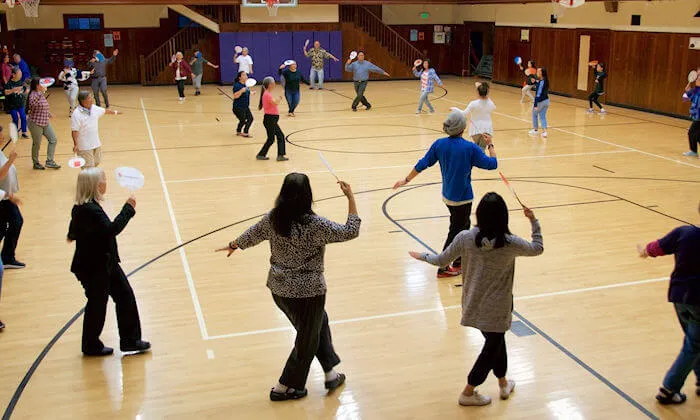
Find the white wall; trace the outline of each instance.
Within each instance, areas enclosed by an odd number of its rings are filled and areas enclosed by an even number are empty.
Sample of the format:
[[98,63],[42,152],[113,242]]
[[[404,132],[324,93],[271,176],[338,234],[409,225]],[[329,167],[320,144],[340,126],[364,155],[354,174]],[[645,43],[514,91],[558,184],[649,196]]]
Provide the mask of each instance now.
[[58,6],[39,6],[39,17],[35,19],[26,17],[24,11],[18,3],[14,8],[9,8],[5,5],[1,6],[5,9],[7,16],[8,30],[23,29],[60,29],[64,28],[63,14],[103,14],[105,28],[125,28],[160,27],[160,18],[168,18],[168,6],[160,5],[145,5],[141,6],[127,5]]
[[339,22],[339,8],[337,4],[334,5],[299,5],[295,7],[278,7],[277,16],[270,16],[266,7],[241,7],[241,23],[335,23]]
[[[662,32],[700,33],[700,18],[692,17],[700,8],[700,0],[664,0],[662,1],[641,1],[619,2],[618,13],[606,13],[603,1],[589,2],[578,8],[565,10],[563,16],[559,16],[558,23],[554,25],[549,23],[553,8],[551,4],[520,4],[443,6],[429,5],[383,5],[383,20],[389,24],[434,24],[460,23],[467,21],[495,22],[498,26],[532,26],[570,28],[595,28],[619,30]],[[641,26],[630,26],[630,19],[633,14],[641,14]],[[425,20],[418,18],[422,10],[431,13],[431,19]]]

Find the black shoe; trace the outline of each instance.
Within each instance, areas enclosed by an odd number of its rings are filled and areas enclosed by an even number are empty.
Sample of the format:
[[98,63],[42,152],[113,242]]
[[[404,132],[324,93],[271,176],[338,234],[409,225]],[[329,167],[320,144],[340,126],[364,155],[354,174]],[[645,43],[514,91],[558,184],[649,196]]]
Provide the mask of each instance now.
[[342,373],[338,373],[338,374],[335,380],[325,382],[325,388],[330,392],[334,391],[337,388],[344,384],[346,379],[346,375]]
[[30,137],[25,133],[24,132],[21,136],[21,138],[25,139],[29,139]]
[[370,105],[366,107],[367,112],[368,111],[371,110],[372,106]]
[[54,161],[51,161],[47,160],[45,164],[45,167],[51,169],[59,169],[62,167]]
[[269,160],[269,157],[260,155],[257,155],[256,158],[258,160]]
[[200,91],[196,91],[195,94],[195,96],[198,96],[202,93]]
[[121,345],[120,348],[123,353],[138,354],[146,352],[150,350],[151,345],[148,341],[139,340],[133,344],[125,345]]
[[352,108],[353,113],[354,112],[357,112],[357,108]]
[[306,397],[308,393],[307,389],[299,390],[289,389],[283,393],[279,392],[275,392],[273,388],[270,392],[270,401],[283,401],[300,399]]
[[38,162],[33,164],[33,169],[38,170],[45,170],[45,167],[39,163]]
[[287,157],[282,155],[278,155],[280,156],[277,156],[276,160],[279,162],[283,161],[287,161],[290,159]]
[[5,325],[1,320],[0,322],[0,331],[4,330],[5,326]]
[[676,393],[669,390],[663,387],[659,388],[659,392],[656,396],[657,401],[662,405],[681,404],[686,401],[686,395],[680,392]]
[[101,357],[108,356],[112,355],[114,351],[113,348],[107,347],[103,347],[102,349],[98,350],[83,351],[83,355],[89,357]]
[[22,269],[26,267],[26,264],[15,260],[10,262],[4,263],[4,269]]

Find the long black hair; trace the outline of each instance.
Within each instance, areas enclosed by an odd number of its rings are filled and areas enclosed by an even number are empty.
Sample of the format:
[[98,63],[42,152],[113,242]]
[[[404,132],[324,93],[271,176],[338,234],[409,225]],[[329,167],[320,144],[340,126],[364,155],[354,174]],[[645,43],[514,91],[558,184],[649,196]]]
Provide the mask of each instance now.
[[291,234],[293,224],[301,222],[304,216],[314,214],[312,210],[313,197],[309,179],[306,174],[298,173],[290,173],[285,178],[279,194],[275,202],[275,206],[270,213],[270,218],[273,229],[277,234],[288,238]]
[[243,73],[247,73],[244,71],[240,71],[236,74],[235,81],[236,82],[240,82],[241,77]]
[[541,79],[544,83],[544,92],[548,92],[549,90],[549,81],[546,67],[542,67],[540,68],[542,75],[542,79]]
[[30,89],[29,94],[31,94],[33,92],[39,90],[37,89],[40,82],[40,79],[38,78],[32,78],[30,82]]
[[430,59],[428,58],[426,58],[426,59],[422,61],[420,65],[416,66],[416,70],[419,71],[421,71],[425,70],[424,65],[425,62],[429,63],[428,64],[428,70],[433,67]]
[[509,215],[506,203],[500,195],[494,192],[488,192],[482,199],[478,205],[476,212],[477,224],[479,231],[475,238],[475,245],[480,248],[483,245],[481,241],[485,238],[489,240],[495,240],[494,248],[501,248],[505,246],[506,242],[506,235],[510,234],[508,226]]
[[260,91],[260,96],[258,108],[260,111],[263,107],[263,95],[267,89],[270,84],[274,82],[274,78],[269,76],[268,76],[263,79],[261,93]]

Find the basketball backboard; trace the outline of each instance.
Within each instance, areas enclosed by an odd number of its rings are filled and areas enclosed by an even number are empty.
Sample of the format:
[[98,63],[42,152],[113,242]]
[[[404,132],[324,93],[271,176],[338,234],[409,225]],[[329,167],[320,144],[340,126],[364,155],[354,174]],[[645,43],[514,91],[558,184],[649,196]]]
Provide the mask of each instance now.
[[[267,7],[268,0],[242,0],[241,7]],[[297,7],[297,0],[274,0],[278,7]]]

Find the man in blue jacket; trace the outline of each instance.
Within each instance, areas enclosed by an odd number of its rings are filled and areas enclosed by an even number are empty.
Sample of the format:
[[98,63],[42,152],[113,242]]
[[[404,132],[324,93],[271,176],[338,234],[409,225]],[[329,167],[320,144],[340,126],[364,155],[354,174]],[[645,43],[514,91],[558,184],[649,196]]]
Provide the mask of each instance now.
[[[474,197],[471,182],[471,172],[473,167],[494,171],[497,167],[496,151],[490,137],[487,138],[487,148],[489,156],[476,144],[461,137],[467,125],[465,116],[459,111],[452,111],[443,124],[443,129],[448,136],[435,141],[426,154],[415,166],[406,178],[395,183],[394,190],[407,184],[424,170],[439,162],[442,175],[442,191],[443,201],[447,206],[450,213],[450,223],[449,232],[443,250],[447,248],[461,231],[470,229],[470,216]],[[440,268],[437,274],[438,278],[457,276],[461,274],[461,260],[458,259],[450,266]]]
[[27,80],[31,80],[31,73],[29,65],[23,60],[19,54],[14,54],[13,59],[16,67],[17,67],[21,70],[22,74],[22,78],[21,80],[26,82]]
[[345,71],[352,72],[353,74],[354,88],[356,92],[356,96],[352,104],[352,110],[357,112],[357,107],[360,102],[365,106],[367,111],[371,109],[371,105],[367,100],[364,94],[368,81],[370,72],[377,73],[389,77],[390,75],[382,69],[370,62],[365,60],[365,55],[363,51],[360,51],[357,56],[358,61],[353,63],[352,59],[348,59],[345,65]]

